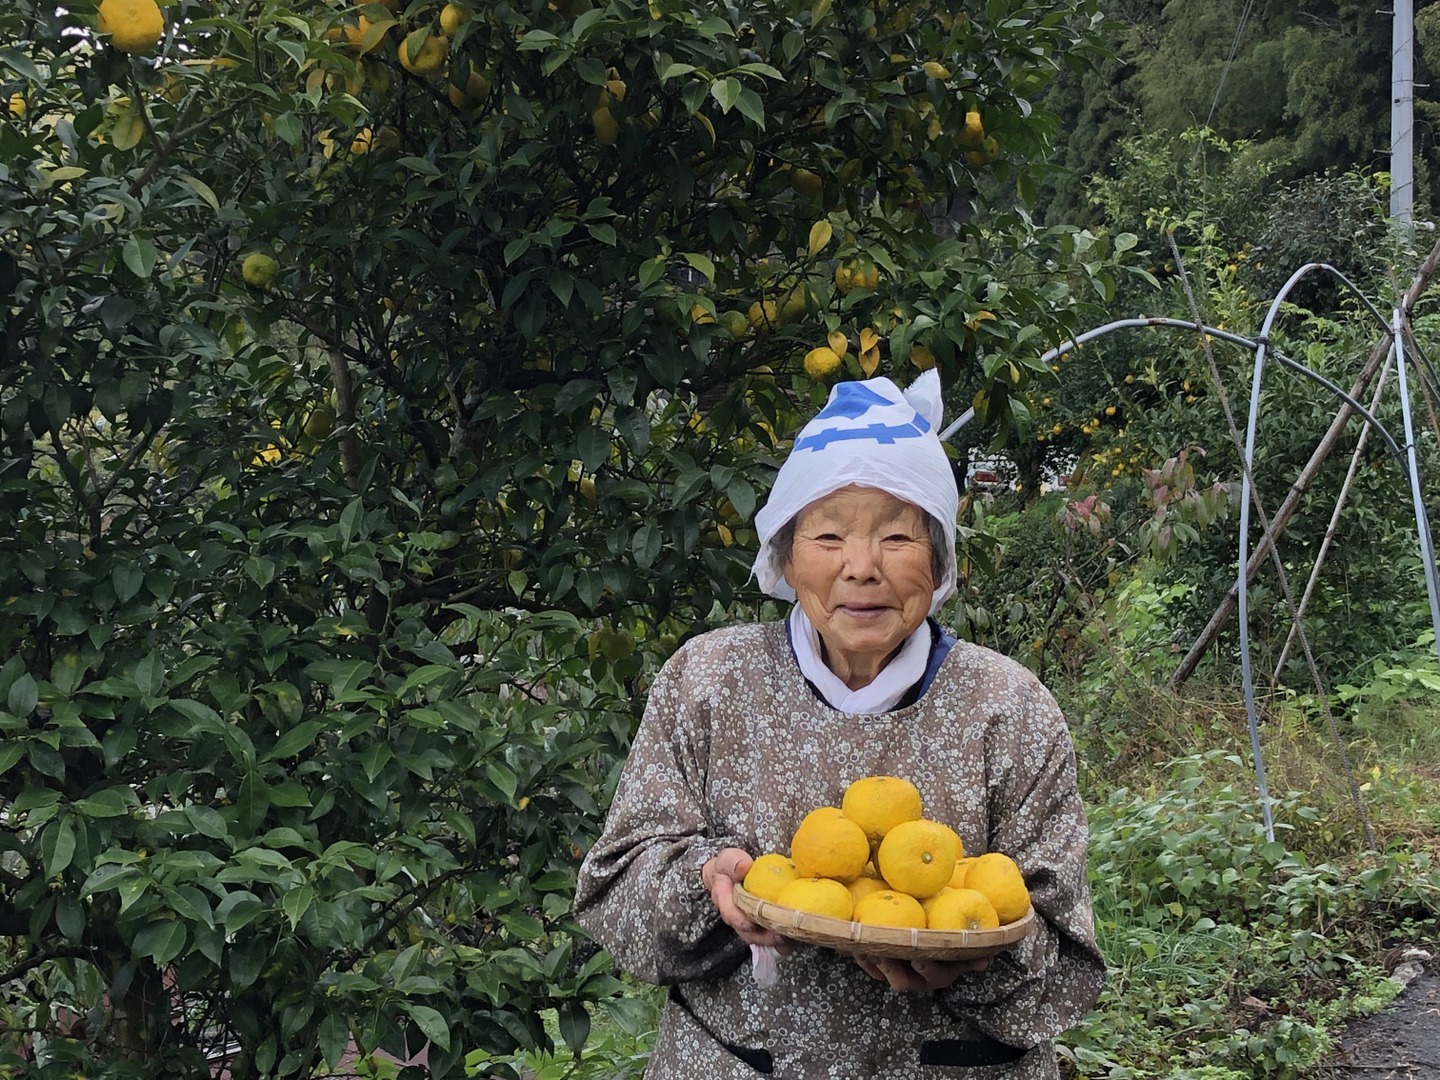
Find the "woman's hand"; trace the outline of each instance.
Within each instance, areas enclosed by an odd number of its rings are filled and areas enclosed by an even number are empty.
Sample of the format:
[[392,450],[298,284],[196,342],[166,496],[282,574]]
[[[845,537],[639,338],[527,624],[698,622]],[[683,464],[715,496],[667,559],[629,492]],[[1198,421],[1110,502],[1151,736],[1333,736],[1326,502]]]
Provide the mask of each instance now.
[[791,943],[784,937],[753,922],[738,908],[733,899],[733,890],[736,883],[742,882],[754,861],[751,855],[739,848],[725,848],[701,867],[701,878],[724,922],[735,930],[740,939],[748,944],[775,947],[782,955],[790,951]]
[[885,958],[867,958],[856,956],[856,963],[868,974],[877,980],[887,982],[893,990],[909,992],[931,992],[948,987],[962,974],[987,970],[991,962],[988,957],[972,960],[949,961],[923,960],[908,961]]

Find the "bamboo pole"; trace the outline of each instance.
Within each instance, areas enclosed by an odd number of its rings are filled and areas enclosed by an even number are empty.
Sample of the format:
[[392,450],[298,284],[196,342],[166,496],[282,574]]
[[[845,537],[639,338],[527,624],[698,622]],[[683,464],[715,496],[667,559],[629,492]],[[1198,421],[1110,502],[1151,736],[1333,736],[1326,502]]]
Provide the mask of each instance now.
[[[1253,580],[1269,551],[1273,537],[1278,537],[1297,509],[1324,462],[1333,450],[1353,412],[1349,404],[1343,401],[1329,428],[1272,519],[1270,530],[1263,534],[1246,562],[1245,579],[1247,583]],[[1238,606],[1240,586],[1238,581],[1230,589],[1170,679],[1170,688],[1177,691],[1194,671]],[[1399,309],[1406,319],[1440,266],[1440,242],[1438,240],[1400,301]],[[1352,399],[1363,394],[1384,363],[1390,351],[1392,334],[1387,333],[1376,345],[1350,392]]]

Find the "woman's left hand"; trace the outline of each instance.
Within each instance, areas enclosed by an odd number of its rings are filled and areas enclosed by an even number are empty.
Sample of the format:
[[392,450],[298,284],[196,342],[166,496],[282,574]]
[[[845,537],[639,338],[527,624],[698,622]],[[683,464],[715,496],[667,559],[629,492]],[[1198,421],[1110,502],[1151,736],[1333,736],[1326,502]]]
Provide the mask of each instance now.
[[877,980],[887,982],[893,990],[909,992],[931,992],[948,987],[962,974],[987,970],[990,965],[990,958],[954,961],[918,960],[912,961],[884,958],[868,958],[857,956],[856,963],[868,974]]

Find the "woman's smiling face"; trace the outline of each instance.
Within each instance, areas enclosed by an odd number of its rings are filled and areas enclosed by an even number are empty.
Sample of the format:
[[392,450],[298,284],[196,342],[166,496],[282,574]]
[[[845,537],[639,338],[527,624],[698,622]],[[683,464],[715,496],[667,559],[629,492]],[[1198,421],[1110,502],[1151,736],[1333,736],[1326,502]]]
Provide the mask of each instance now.
[[783,575],[823,642],[826,664],[853,689],[868,684],[928,614],[935,585],[928,528],[924,511],[879,489],[851,486],[814,501],[797,514],[793,547]]

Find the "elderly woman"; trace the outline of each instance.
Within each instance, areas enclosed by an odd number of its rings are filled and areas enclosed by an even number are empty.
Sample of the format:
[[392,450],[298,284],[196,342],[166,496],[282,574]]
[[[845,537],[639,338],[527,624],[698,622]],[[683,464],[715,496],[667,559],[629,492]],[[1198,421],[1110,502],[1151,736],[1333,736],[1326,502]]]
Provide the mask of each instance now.
[[[887,379],[841,384],[796,441],[756,522],[761,544],[754,570],[764,590],[796,604],[786,622],[725,628],[691,640],[669,660],[654,685],[602,835],[582,866],[575,909],[582,924],[634,976],[671,988],[647,1075],[665,1080],[725,1080],[765,1074],[795,1078],[922,1080],[974,1067],[994,1079],[1058,1077],[1052,1038],[1079,1020],[1098,995],[1105,967],[1094,941],[1086,874],[1086,830],[1069,733],[1054,700],[1027,669],[993,652],[951,638],[930,618],[955,589],[956,486],[936,431],[941,415],[939,379],[930,371],[903,393]],[[847,784],[866,775],[901,775],[920,787],[928,816],[954,825],[969,855],[1002,850],[1022,867],[1037,917],[1033,933],[991,962],[919,962],[855,958],[822,947],[793,944],[749,921],[733,902],[732,891],[760,852],[783,851],[808,810],[837,803]],[[772,977],[758,977],[767,948],[783,954]]]

